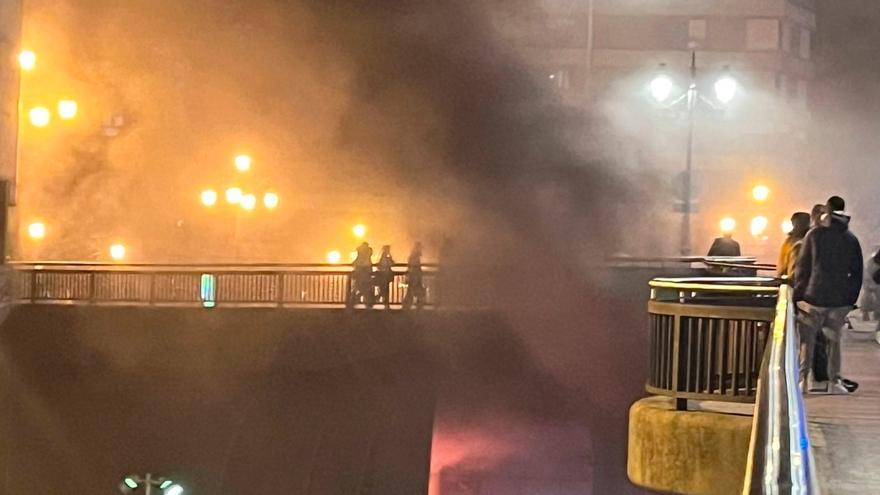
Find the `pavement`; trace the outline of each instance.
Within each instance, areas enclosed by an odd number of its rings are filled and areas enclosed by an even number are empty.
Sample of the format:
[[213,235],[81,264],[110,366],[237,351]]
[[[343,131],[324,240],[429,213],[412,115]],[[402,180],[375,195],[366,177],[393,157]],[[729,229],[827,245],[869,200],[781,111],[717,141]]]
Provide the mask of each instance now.
[[854,313],[852,319],[855,328],[845,333],[843,364],[843,375],[859,383],[861,387],[850,396],[808,395],[806,404],[813,450],[823,495],[849,495],[880,494],[880,431],[880,344],[874,341],[877,322],[864,322]]

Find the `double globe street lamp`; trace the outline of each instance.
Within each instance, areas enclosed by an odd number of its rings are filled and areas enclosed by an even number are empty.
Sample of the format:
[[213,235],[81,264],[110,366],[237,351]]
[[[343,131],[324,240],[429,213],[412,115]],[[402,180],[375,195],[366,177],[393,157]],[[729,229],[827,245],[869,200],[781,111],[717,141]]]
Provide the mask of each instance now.
[[725,66],[723,73],[714,83],[714,99],[703,95],[700,91],[697,81],[696,50],[691,52],[690,77],[686,92],[675,94],[676,85],[673,79],[667,73],[665,64],[661,64],[659,72],[648,85],[651,96],[658,104],[670,109],[685,105],[688,119],[688,130],[686,160],[684,175],[681,240],[681,254],[688,257],[691,253],[691,218],[693,211],[693,147],[695,123],[695,111],[700,101],[713,109],[721,109],[733,101],[738,91],[738,83],[729,73],[729,67]]
[[155,493],[158,495],[184,495],[184,488],[170,479],[159,477],[153,477],[153,474],[148,473],[143,477],[136,475],[128,475],[120,481],[119,488],[120,493],[128,495],[136,493],[146,495],[152,495]]

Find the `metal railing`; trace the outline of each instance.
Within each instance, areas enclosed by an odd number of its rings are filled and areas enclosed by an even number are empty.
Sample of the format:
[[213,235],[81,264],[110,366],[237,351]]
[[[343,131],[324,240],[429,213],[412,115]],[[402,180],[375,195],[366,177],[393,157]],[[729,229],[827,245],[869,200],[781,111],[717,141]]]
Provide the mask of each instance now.
[[[18,264],[12,264],[10,291],[12,301],[33,303],[199,306],[346,307],[351,293],[351,267],[343,265],[313,264],[261,265],[128,265],[76,263],[70,264]],[[408,291],[406,265],[395,266],[389,296],[391,307],[400,308]],[[426,306],[431,306],[436,297],[435,266],[425,265],[423,269],[423,282],[426,289]]]
[[774,313],[773,306],[778,290],[773,279],[757,278],[703,278],[699,279],[656,279],[651,282],[651,297],[649,302],[650,340],[650,354],[649,373],[646,389],[649,393],[674,397],[677,409],[686,409],[688,399],[742,402],[754,402],[760,368]]
[[810,442],[805,409],[799,383],[799,361],[798,356],[799,342],[796,330],[796,311],[790,286],[781,286],[779,293],[771,338],[762,364],[754,416],[746,476],[743,491],[744,495],[760,494],[789,495],[818,495],[820,491]]

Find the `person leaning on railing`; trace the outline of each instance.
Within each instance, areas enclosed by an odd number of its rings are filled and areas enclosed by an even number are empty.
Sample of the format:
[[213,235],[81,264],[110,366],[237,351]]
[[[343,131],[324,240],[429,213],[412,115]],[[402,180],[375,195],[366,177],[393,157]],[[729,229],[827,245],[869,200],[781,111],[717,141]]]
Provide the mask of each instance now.
[[812,229],[806,236],[794,271],[793,296],[799,312],[799,331],[801,339],[800,374],[801,387],[806,391],[810,389],[808,380],[814,357],[816,336],[821,331],[828,340],[828,375],[830,382],[829,392],[843,394],[850,392],[841,378],[841,334],[848,315],[855,306],[862,286],[863,262],[861,246],[856,236],[849,231],[848,226],[851,217],[845,211],[845,201],[836,196],[829,199],[826,205],[827,224]]

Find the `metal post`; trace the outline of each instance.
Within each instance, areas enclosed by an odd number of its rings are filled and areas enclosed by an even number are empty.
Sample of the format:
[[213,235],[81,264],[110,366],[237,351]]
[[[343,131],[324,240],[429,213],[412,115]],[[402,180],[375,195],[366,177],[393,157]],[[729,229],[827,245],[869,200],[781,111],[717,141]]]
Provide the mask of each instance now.
[[145,486],[145,495],[151,495],[152,491],[152,478],[150,473],[147,473],[145,479],[144,478]]
[[684,180],[684,197],[683,214],[681,234],[681,254],[688,257],[691,253],[691,220],[693,205],[693,149],[695,118],[695,110],[698,98],[698,91],[696,81],[696,51],[692,51],[690,68],[691,80],[687,95],[688,127],[687,150],[685,175]]

